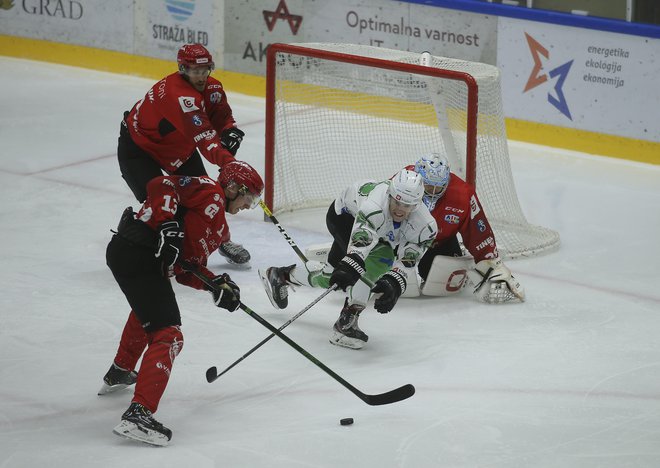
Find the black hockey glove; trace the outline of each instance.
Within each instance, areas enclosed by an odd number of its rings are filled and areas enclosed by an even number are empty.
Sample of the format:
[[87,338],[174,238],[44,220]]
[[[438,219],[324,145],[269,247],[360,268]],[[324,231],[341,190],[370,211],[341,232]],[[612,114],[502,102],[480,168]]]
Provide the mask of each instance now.
[[376,283],[371,292],[381,295],[375,299],[374,306],[379,313],[387,313],[391,311],[395,305],[399,297],[405,292],[406,286],[406,279],[401,273],[396,270],[392,270],[383,275]]
[[241,130],[235,127],[233,127],[224,130],[221,135],[220,139],[222,144],[231,154],[235,156],[239,148],[245,133]]
[[353,286],[366,271],[365,268],[365,262],[356,254],[349,254],[342,259],[334,270],[330,278],[329,284],[331,288],[335,284],[341,289],[345,291],[348,287]]
[[214,286],[213,290],[209,288],[216,306],[232,312],[238,309],[240,305],[240,289],[233,281],[228,274],[225,273],[217,276],[212,280]]
[[184,236],[184,232],[178,221],[173,220],[162,223],[159,228],[157,250],[155,254],[156,258],[160,259],[161,265],[161,271],[164,276],[173,276],[173,267],[180,255],[182,248],[182,244]]

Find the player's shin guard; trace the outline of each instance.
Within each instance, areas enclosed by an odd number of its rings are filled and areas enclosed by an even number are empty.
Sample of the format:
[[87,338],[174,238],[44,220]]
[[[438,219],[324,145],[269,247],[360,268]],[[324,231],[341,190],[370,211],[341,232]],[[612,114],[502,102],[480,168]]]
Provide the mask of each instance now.
[[149,345],[144,355],[138,376],[133,401],[141,404],[153,413],[157,411],[158,405],[167,385],[172,369],[175,358],[183,348],[183,335],[179,326],[171,326],[148,333]]
[[136,365],[146,346],[148,340],[147,335],[135,313],[131,311],[122,333],[119,346],[114,362],[117,366],[130,371],[134,370]]

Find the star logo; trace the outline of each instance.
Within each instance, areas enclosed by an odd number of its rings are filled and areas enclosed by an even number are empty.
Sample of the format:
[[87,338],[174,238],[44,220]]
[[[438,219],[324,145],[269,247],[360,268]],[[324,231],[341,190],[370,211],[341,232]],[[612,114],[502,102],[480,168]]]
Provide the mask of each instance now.
[[269,31],[273,31],[275,24],[278,20],[282,20],[287,21],[293,34],[296,35],[301,24],[303,17],[300,15],[291,15],[284,0],[280,0],[280,1],[275,11],[271,11],[263,10],[262,12]]
[[548,50],[531,36],[525,32],[526,39],[534,63],[532,70],[523,91],[526,92],[534,88],[547,82],[549,78],[552,79],[557,78],[554,88],[556,97],[549,93],[547,94],[548,102],[552,105],[568,118],[572,119],[568,104],[563,92],[563,86],[573,63],[573,59],[549,71],[548,74],[541,73],[543,69],[543,58],[547,61],[551,58]]

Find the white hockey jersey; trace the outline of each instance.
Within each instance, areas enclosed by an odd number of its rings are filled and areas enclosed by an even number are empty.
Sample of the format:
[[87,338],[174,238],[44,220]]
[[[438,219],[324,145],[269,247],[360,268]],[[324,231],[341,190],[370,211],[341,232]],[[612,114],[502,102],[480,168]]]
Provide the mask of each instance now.
[[437,233],[437,225],[435,220],[422,202],[411,213],[408,218],[399,223],[395,223],[392,218],[389,207],[390,199],[388,192],[390,180],[378,182],[373,181],[359,182],[346,188],[335,201],[334,207],[337,214],[350,213],[355,219],[347,252],[357,254],[365,260],[370,251],[382,240],[388,242],[395,252],[396,257],[393,268],[410,268],[415,266],[423,254],[433,241]]

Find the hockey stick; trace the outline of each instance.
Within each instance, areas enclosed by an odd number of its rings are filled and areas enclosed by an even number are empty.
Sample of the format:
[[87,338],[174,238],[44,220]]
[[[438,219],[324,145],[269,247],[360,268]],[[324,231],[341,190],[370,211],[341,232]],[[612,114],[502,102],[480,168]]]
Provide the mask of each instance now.
[[297,245],[282,226],[281,226],[279,222],[272,212],[264,202],[260,199],[259,204],[265,214],[278,229],[283,236],[302,261],[306,264],[309,260],[307,258]]
[[[309,262],[309,260],[282,226],[272,212],[264,202],[260,199],[259,204],[265,214],[278,229],[285,239],[305,265]],[[364,282],[369,288],[373,288],[374,286],[373,282],[363,276],[359,279]]]
[[[409,398],[415,394],[415,387],[411,384],[407,384],[393,390],[379,394],[365,394],[341,377],[304,349],[247,306],[241,302],[239,307],[251,317],[280,338],[338,382],[367,404],[373,406],[389,404],[394,403]],[[182,268],[191,273],[209,287],[213,289],[217,287],[212,280],[201,272],[193,265],[187,262],[179,262]]]
[[[217,368],[214,366],[207,369],[206,378],[210,384],[226,373],[250,355],[275,336],[275,333],[272,333],[264,339],[220,373],[217,372]],[[322,299],[328,294],[336,289],[336,284],[332,288],[325,290],[322,294],[277,329],[281,331],[289,325]]]

